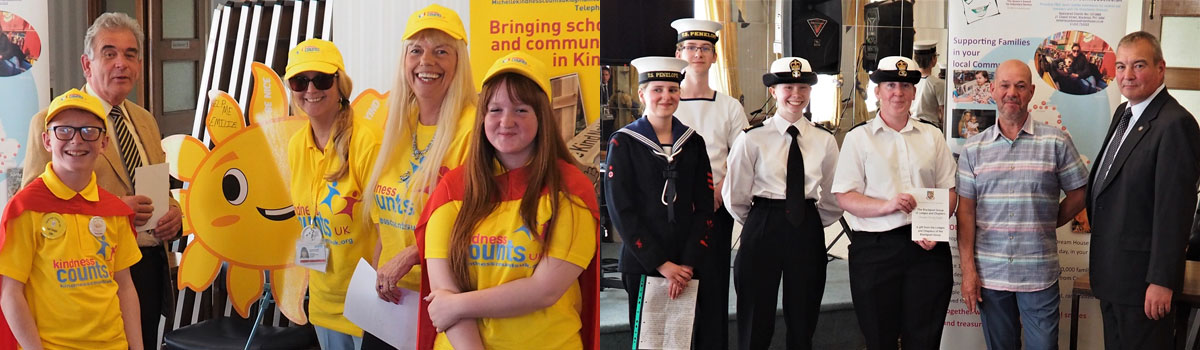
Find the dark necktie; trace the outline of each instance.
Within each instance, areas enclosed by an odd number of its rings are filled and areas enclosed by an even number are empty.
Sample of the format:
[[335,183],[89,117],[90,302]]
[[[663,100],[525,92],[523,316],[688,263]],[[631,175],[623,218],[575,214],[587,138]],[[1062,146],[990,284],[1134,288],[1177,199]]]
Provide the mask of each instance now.
[[785,199],[785,206],[788,213],[787,219],[798,227],[803,223],[805,214],[804,204],[806,200],[804,191],[805,180],[803,156],[799,146],[799,130],[793,125],[788,127],[787,132],[791,137],[791,144],[788,152]]
[[118,149],[124,166],[131,183],[133,183],[135,169],[141,166],[141,157],[135,141],[130,130],[127,127],[124,120],[125,118],[119,106],[114,106],[108,116],[112,127],[112,132],[116,139]]
[[1102,160],[1103,166],[1099,175],[1097,183],[1101,185],[1106,184],[1108,173],[1123,142],[1125,132],[1132,116],[1131,108],[1127,107],[1120,118],[1113,135],[1110,144],[1106,150]]

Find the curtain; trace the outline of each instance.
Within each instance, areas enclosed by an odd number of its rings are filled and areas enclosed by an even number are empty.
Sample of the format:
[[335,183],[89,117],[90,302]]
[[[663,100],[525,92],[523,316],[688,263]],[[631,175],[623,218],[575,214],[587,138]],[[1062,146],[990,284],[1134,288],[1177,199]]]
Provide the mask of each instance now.
[[[704,0],[702,7],[704,16],[696,16],[700,18],[715,21],[722,24],[717,47],[718,52],[718,59],[711,70],[720,73],[715,75],[710,75],[710,81],[715,84],[714,88],[727,94],[736,99],[741,96],[741,90],[737,83],[737,70],[732,67],[738,67],[737,58],[737,34],[739,26],[733,4],[728,0]],[[741,5],[746,0],[734,0]]]

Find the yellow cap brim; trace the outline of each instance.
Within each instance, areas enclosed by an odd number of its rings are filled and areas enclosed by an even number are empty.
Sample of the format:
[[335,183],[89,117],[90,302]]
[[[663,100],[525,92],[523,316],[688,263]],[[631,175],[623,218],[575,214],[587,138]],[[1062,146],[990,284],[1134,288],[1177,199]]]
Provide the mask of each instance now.
[[528,78],[533,81],[544,91],[548,98],[552,99],[553,97],[548,78],[543,76],[540,77],[525,66],[514,63],[494,67],[484,76],[486,77],[478,89],[482,91],[482,85],[485,84],[494,77],[504,73],[513,72]]
[[61,106],[55,110],[48,113],[45,119],[45,126],[48,126],[53,119],[60,114],[65,111],[75,109],[83,111],[88,113],[96,117],[101,123],[106,125],[106,119],[102,116],[103,112],[99,110],[97,110],[82,106],[65,105]]
[[311,61],[309,62],[304,62],[288,68],[283,79],[285,80],[289,79],[297,74],[308,71],[314,71],[327,74],[334,74],[338,69],[336,65],[330,63],[317,61]]
[[409,40],[418,33],[423,30],[429,29],[441,31],[456,40],[465,40],[465,33],[463,33],[462,28],[455,28],[456,26],[449,23],[447,21],[435,19],[428,19],[407,28],[403,37],[404,40]]

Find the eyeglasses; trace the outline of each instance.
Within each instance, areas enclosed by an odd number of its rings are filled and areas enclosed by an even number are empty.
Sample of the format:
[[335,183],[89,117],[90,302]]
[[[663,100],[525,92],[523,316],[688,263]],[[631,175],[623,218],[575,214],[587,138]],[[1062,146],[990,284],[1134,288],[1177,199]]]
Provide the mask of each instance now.
[[307,90],[310,81],[317,90],[325,90],[329,89],[333,86],[334,80],[338,75],[336,74],[318,74],[311,78],[305,76],[299,75],[294,76],[288,80],[289,86],[294,92],[301,92]]
[[87,126],[78,127],[70,126],[60,125],[52,127],[53,133],[58,140],[65,141],[69,141],[73,139],[78,132],[82,140],[90,142],[92,141],[96,141],[102,136],[105,131],[103,127]]
[[691,53],[698,51],[705,54],[713,52],[713,47],[703,46],[682,46],[681,50]]

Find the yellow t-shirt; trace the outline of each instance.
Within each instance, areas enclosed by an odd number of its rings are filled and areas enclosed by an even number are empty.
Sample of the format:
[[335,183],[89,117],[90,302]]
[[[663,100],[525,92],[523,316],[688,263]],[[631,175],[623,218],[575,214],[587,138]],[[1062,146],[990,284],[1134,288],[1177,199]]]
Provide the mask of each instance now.
[[[24,294],[43,346],[48,349],[128,349],[117,291],[116,274],[142,259],[128,215],[91,215],[86,213],[111,213],[119,211],[133,212],[114,196],[98,188],[94,174],[84,190],[77,193],[61,182],[47,164],[43,174],[14,197],[4,215],[4,243],[0,250],[0,274],[24,283]],[[88,226],[93,218],[100,218],[104,222],[103,234],[93,235]],[[55,211],[43,210],[47,204],[53,206]]]
[[362,205],[363,193],[379,148],[379,138],[373,129],[361,123],[355,123],[351,130],[348,159],[349,163],[348,173],[336,181],[330,182],[324,179],[325,175],[337,169],[341,162],[332,143],[327,143],[324,151],[318,149],[312,138],[311,125],[307,125],[293,136],[289,142],[288,159],[292,174],[290,191],[298,219],[304,227],[312,225],[319,229],[329,253],[325,273],[309,269],[309,313],[312,324],[354,336],[362,336],[362,330],[344,317],[343,312],[345,295],[351,278],[360,258],[372,259],[377,238],[373,228],[360,222],[367,213]]
[[[400,140],[399,147],[392,151],[374,191],[376,206],[371,208],[372,221],[378,225],[383,244],[380,257],[380,265],[394,257],[403,249],[416,244],[415,229],[423,209],[415,206],[418,196],[428,197],[428,192],[414,191],[411,187],[411,178],[423,165],[424,156],[414,158],[414,153],[427,153],[437,127],[418,124],[416,135],[416,143],[421,149],[414,151],[411,140]],[[461,113],[454,139],[451,143],[443,159],[439,175],[459,166],[465,161],[470,136],[474,127],[476,109],[469,106]],[[417,265],[398,282],[398,286],[414,291],[420,291],[420,280],[421,266]],[[427,185],[432,189],[437,183],[436,178]]]
[[[502,200],[493,212],[480,222],[477,229],[471,236],[471,256],[469,260],[469,270],[475,279],[477,291],[534,275],[534,268],[545,255],[563,260],[586,269],[591,262],[596,250],[596,220],[583,200],[564,193],[560,195],[558,216],[551,231],[548,245],[543,244],[542,236],[551,214],[548,194],[543,194],[539,201],[537,218],[538,228],[530,229],[524,226],[520,217],[519,207],[525,188],[525,168],[520,168],[496,177],[502,189]],[[547,308],[516,317],[480,319],[478,325],[481,338],[487,349],[583,349],[580,331],[582,324],[580,313],[583,307],[581,292],[577,280],[556,303]],[[429,204],[434,208],[425,224],[425,257],[429,259],[448,258],[449,235],[461,208],[461,173],[456,171],[440,184]],[[453,349],[444,333],[437,336],[434,349]],[[443,186],[459,189],[447,191]]]

